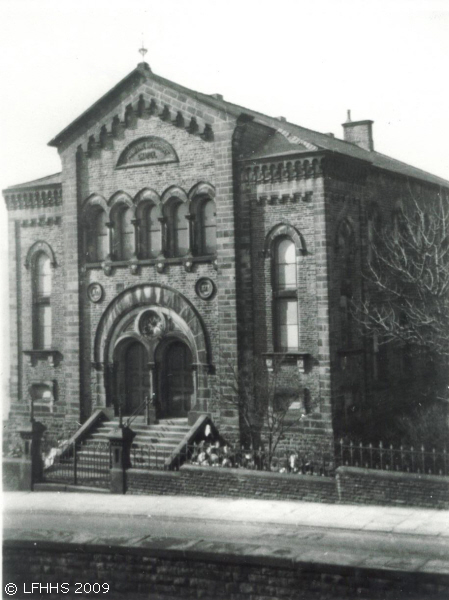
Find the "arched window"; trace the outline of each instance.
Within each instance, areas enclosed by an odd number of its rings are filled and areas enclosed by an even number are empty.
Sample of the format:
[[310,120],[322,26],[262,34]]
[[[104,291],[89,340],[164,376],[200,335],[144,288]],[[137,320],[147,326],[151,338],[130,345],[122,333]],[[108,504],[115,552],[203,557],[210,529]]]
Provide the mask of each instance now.
[[141,224],[140,253],[142,258],[150,258],[157,257],[160,253],[162,248],[161,237],[161,226],[159,220],[159,210],[156,205],[146,203],[142,211],[140,220]]
[[89,212],[86,230],[86,257],[88,262],[101,262],[107,257],[109,250],[109,233],[106,225],[107,219],[106,213],[101,209]]
[[369,214],[367,224],[367,258],[369,263],[372,262],[378,249],[382,225],[382,223],[379,211],[376,207],[371,210],[371,214]]
[[133,210],[129,207],[121,207],[116,211],[114,220],[115,224],[114,254],[114,258],[121,260],[129,260],[134,256],[135,244],[135,230],[132,222],[134,218]]
[[33,349],[47,349],[51,348],[52,342],[52,318],[51,303],[52,277],[51,262],[49,257],[45,252],[41,252],[36,255],[34,262],[33,275]]
[[176,257],[181,257],[187,254],[189,249],[189,225],[187,219],[188,209],[187,204],[181,202],[177,202],[172,205],[171,217],[169,225],[171,234],[170,255]]
[[297,273],[296,250],[295,243],[289,238],[285,237],[276,241],[274,246],[273,279],[273,317],[274,343],[275,351],[283,352],[299,350],[299,323],[297,289]]
[[206,199],[201,203],[198,215],[198,253],[201,255],[216,254],[216,209],[215,202],[210,199]]
[[340,344],[342,348],[350,348],[352,345],[353,331],[353,322],[351,310],[351,305],[354,271],[354,238],[352,226],[346,219],[340,225],[338,233],[337,256],[339,271],[339,282],[340,294],[339,298],[340,318]]

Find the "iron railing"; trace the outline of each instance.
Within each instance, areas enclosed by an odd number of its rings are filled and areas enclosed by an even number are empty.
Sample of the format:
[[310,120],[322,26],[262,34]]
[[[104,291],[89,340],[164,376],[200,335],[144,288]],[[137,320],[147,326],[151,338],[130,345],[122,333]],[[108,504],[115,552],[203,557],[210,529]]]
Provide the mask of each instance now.
[[[149,396],[146,396],[142,403],[138,406],[126,420],[125,426],[129,427],[136,418],[136,417],[144,415],[146,424],[149,424],[149,415],[150,405],[153,404]],[[120,424],[122,424],[121,407],[121,402],[119,408]]]
[[43,467],[43,481],[47,482],[107,488],[110,486],[110,470],[111,462],[109,442],[96,442],[91,441],[85,444],[81,442],[68,442],[59,438],[52,437],[45,435],[41,444],[41,451]]
[[278,450],[270,455],[264,450],[253,450],[242,447],[233,447],[227,446],[221,447],[211,446],[207,447],[198,445],[192,447],[189,453],[189,463],[194,465],[224,468],[244,469],[302,475],[328,476],[333,474],[333,457],[328,453],[308,453],[292,447],[286,450]]
[[171,450],[160,449],[156,446],[132,446],[131,451],[131,467],[136,468],[153,470],[177,470],[184,464],[222,468],[245,469],[286,473],[316,475],[332,475],[333,463],[329,455],[324,454],[318,459],[312,461],[307,454],[296,451],[279,451],[269,460],[267,455],[263,450],[255,451],[246,449],[242,447],[234,447],[192,443],[184,445],[173,462]]
[[[177,471],[183,463],[194,465],[216,468],[244,469],[305,475],[333,476],[337,466],[348,466],[379,470],[445,476],[449,476],[449,456],[447,450],[426,450],[424,446],[418,448],[401,446],[397,448],[393,446],[356,444],[342,440],[335,444],[335,455],[331,457],[330,453],[309,453],[299,449],[292,448],[276,451],[271,457],[263,450],[254,451],[243,447],[219,446],[215,444],[200,443],[185,444],[170,468]],[[133,468],[164,470],[168,469],[167,460],[171,455],[171,451],[148,446],[136,446],[131,449],[131,463]]]
[[340,440],[335,447],[336,466],[349,466],[381,470],[445,476],[449,475],[449,456],[446,448],[438,451],[434,448],[430,450],[421,445],[420,447],[411,447],[400,446],[395,448],[393,445],[387,446],[381,442],[377,445],[372,444],[366,445]]
[[[171,450],[164,450],[157,447],[132,445],[130,454],[131,465],[133,468],[155,470],[165,470],[167,461],[171,455]],[[174,470],[178,470],[183,461],[180,453],[175,461]]]

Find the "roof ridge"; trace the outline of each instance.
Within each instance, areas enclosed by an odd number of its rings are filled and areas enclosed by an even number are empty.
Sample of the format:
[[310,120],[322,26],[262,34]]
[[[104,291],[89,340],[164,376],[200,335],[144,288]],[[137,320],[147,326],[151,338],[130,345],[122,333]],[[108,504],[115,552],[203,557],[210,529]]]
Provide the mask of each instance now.
[[[30,184],[37,185],[39,185],[39,182],[43,182],[45,180],[55,177],[59,175],[62,175],[62,171],[60,171],[55,173],[35,179],[31,180],[21,183],[12,185],[7,187],[6,190],[8,190],[20,187],[24,187]],[[55,183],[59,183],[61,182],[57,182]]]
[[155,81],[191,96],[195,99],[208,105],[215,109],[231,115],[237,118],[245,113],[260,120],[264,124],[272,128],[292,143],[291,136],[297,137],[299,143],[313,150],[321,150],[340,153],[354,159],[364,160],[379,168],[426,181],[432,184],[449,186],[449,181],[417,167],[375,151],[370,151],[348,141],[287,121],[281,121],[275,117],[242,106],[187,87],[169,80],[162,76],[152,72],[147,63],[141,63],[133,70],[50,141],[49,145],[58,146],[66,136],[70,135],[83,120],[94,115],[96,111],[109,104],[117,93],[123,93],[136,76],[142,77],[142,81]]

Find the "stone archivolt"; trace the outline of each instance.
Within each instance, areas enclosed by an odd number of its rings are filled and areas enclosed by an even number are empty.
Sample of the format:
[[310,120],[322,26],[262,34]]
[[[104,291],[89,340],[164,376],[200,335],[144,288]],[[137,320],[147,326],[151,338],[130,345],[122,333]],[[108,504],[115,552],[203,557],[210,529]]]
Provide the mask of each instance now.
[[172,289],[159,284],[141,284],[126,290],[112,301],[101,318],[96,332],[93,351],[94,355],[94,366],[113,362],[114,350],[124,338],[135,337],[151,350],[159,341],[164,336],[172,335],[186,342],[192,351],[194,363],[206,366],[211,366],[210,344],[207,336],[205,327],[197,311],[183,295]]

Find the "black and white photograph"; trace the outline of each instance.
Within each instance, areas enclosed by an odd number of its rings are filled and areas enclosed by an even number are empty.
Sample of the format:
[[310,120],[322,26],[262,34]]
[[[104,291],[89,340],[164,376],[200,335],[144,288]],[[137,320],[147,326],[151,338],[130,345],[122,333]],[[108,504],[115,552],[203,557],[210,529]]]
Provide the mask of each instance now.
[[449,593],[449,6],[448,0],[316,0],[241,1],[171,0],[0,0],[1,135],[0,140],[0,393],[2,400],[3,555],[1,593],[3,599],[219,600],[447,600]]

